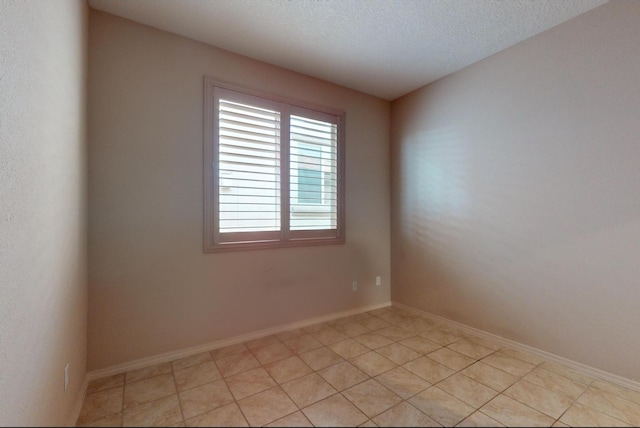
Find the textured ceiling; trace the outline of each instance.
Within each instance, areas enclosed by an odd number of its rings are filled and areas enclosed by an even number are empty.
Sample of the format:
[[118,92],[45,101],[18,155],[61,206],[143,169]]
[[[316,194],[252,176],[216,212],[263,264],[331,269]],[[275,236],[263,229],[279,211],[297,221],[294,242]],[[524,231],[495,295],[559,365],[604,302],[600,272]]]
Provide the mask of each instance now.
[[216,46],[224,49],[390,100],[394,99],[598,6],[607,0],[89,0],[91,7]]

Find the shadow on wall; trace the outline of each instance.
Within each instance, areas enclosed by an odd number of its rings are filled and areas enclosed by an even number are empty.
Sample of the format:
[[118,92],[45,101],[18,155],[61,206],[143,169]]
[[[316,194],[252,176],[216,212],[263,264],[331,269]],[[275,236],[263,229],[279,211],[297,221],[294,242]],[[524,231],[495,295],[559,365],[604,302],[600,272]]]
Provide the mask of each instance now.
[[[399,285],[410,291],[412,301],[405,302],[453,319],[465,320],[466,316],[458,312],[459,307],[474,311],[483,311],[481,302],[497,298],[493,294],[496,290],[489,287],[473,287],[468,284],[482,284],[505,283],[504,278],[497,278],[487,266],[481,250],[474,242],[476,231],[470,229],[470,225],[477,225],[476,213],[473,204],[471,176],[470,144],[455,128],[440,128],[403,137],[404,141],[399,158],[398,177],[399,200],[401,204],[394,208],[397,214],[394,262]],[[491,241],[500,246],[499,231],[494,230],[497,240]],[[447,306],[446,302],[457,302]],[[398,293],[406,298],[408,294]],[[439,304],[435,308],[429,304]]]
[[454,129],[448,128],[418,134],[407,138],[401,159],[400,174],[400,182],[401,194],[399,200],[404,202],[399,208],[399,220],[402,242],[411,242],[419,252],[433,252],[438,253],[447,249],[441,247],[457,235],[460,228],[458,220],[468,215],[467,165],[466,152],[460,143],[460,136]]

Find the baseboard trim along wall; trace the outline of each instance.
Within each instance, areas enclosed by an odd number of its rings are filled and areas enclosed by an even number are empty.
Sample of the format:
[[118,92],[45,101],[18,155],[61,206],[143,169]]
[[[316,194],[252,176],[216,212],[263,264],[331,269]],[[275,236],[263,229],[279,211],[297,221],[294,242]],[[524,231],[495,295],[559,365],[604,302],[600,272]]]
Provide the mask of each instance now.
[[89,380],[87,375],[85,375],[82,386],[72,413],[71,419],[68,423],[67,426],[71,427],[75,427],[80,415],[88,387]]
[[493,341],[516,350],[532,354],[550,362],[559,364],[590,376],[610,382],[633,390],[640,391],[640,382],[629,379],[538,349],[449,319],[397,302],[388,302],[381,304],[373,305],[334,313],[305,320],[260,330],[246,334],[216,341],[205,344],[144,358],[89,372],[83,387],[85,392],[89,381],[134,370],[140,369],[224,347],[248,341],[262,337],[312,325],[317,323],[330,321],[339,318],[390,306],[394,306],[457,329],[463,332]]
[[466,325],[398,302],[393,301],[391,305],[417,314],[434,321],[448,325],[460,331],[493,341],[516,350],[537,356],[549,362],[556,363],[567,367],[587,375],[619,385],[633,390],[640,391],[640,382],[629,379],[595,368],[586,365],[515,341],[481,330]]
[[306,327],[311,325],[365,312],[386,307],[391,306],[391,302],[387,302],[380,304],[372,305],[344,311],[337,312],[305,320],[269,328],[256,331],[246,334],[216,341],[192,347],[143,358],[109,367],[92,371],[87,374],[87,383],[93,380],[130,371],[148,367],[220,348],[241,343],[269,335],[278,334],[290,330]]

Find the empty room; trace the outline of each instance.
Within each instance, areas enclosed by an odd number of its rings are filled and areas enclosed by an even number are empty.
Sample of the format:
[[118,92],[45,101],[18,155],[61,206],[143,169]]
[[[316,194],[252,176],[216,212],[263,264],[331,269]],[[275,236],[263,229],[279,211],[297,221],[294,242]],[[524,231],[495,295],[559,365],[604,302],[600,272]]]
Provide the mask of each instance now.
[[0,426],[640,426],[640,175],[640,0],[0,0]]

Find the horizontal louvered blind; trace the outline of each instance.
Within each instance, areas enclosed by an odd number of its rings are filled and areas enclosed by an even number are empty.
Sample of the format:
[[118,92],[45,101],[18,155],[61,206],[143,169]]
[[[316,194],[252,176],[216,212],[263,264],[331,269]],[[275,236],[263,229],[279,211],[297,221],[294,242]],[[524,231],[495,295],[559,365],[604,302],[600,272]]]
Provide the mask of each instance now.
[[205,252],[288,246],[331,244],[344,243],[344,113],[336,110],[292,102],[273,96],[217,84],[205,77],[205,169],[204,173],[205,195]]
[[219,104],[218,185],[219,233],[239,232],[280,231],[280,112],[220,99]]
[[290,116],[290,152],[289,161],[290,183],[290,230],[324,230],[337,228],[338,197],[337,138],[338,137],[336,124],[294,115]]

